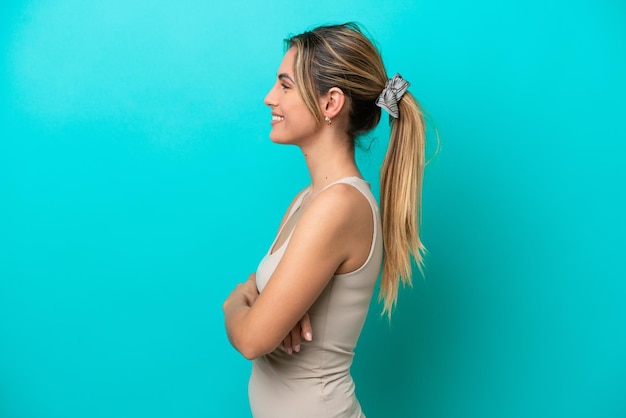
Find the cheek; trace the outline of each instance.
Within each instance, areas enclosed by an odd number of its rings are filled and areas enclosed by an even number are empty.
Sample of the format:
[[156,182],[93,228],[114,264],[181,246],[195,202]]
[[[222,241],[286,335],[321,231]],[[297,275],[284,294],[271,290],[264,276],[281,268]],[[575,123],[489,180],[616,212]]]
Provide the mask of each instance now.
[[296,118],[292,118],[292,122],[296,122],[300,123],[303,127],[305,126],[307,127],[315,125],[315,118],[304,104],[301,104],[298,108],[296,114]]

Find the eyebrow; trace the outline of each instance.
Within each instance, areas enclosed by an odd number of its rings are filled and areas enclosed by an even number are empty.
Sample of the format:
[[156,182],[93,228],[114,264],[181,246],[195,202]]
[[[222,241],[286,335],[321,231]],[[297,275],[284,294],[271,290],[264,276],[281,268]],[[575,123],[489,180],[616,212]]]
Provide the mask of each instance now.
[[285,73],[281,73],[278,75],[278,79],[281,80],[285,78],[288,79],[291,83],[295,84],[295,81],[287,74]]

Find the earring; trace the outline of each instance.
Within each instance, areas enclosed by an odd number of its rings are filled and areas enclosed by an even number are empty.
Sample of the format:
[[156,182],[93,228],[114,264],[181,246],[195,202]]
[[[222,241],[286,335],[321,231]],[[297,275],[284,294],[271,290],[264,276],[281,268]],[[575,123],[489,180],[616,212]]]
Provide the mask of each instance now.
[[329,127],[332,123],[332,121],[330,117],[329,116],[325,116],[325,118],[324,119],[328,126],[329,124]]

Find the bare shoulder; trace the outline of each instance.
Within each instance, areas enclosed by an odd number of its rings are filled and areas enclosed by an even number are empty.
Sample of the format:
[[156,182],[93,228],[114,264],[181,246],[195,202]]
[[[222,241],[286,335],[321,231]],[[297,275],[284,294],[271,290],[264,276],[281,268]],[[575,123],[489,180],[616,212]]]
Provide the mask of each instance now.
[[369,247],[371,232],[373,221],[368,201],[360,191],[351,185],[338,183],[320,192],[303,211],[294,230],[281,261],[275,272],[275,276],[296,277],[302,278],[306,271],[307,282],[320,284],[317,290],[321,290],[331,277],[348,261],[358,255],[360,244],[364,242],[365,247]]
[[303,214],[300,222],[303,228],[309,227],[318,229],[323,225],[323,230],[334,235],[339,234],[343,234],[357,224],[361,224],[365,220],[371,219],[371,208],[369,202],[362,192],[357,189],[353,186],[343,183],[337,183],[319,193],[313,200],[310,205]]
[[341,214],[347,212],[352,215],[354,211],[365,210],[369,213],[370,207],[369,202],[362,192],[352,185],[344,183],[336,183],[320,193],[316,200],[318,200],[318,206],[320,210],[326,209],[330,209],[334,212]]

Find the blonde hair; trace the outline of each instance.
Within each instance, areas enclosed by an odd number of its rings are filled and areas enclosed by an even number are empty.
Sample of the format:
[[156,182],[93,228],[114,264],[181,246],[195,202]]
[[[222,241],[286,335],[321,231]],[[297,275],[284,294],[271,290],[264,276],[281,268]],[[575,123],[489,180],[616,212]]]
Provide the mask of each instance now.
[[[408,91],[399,102],[399,119],[390,118],[391,131],[389,144],[381,170],[380,198],[383,230],[383,264],[379,298],[383,303],[383,314],[387,314],[389,318],[396,303],[400,283],[411,285],[412,257],[423,274],[423,256],[425,249],[419,235],[421,208],[421,196],[425,158],[425,126],[423,114],[418,103]],[[388,78],[380,53],[354,22],[341,25],[322,26],[286,40],[287,47],[296,47],[297,52],[294,67],[295,81],[307,107],[321,124],[322,114],[318,104],[318,97],[333,87],[339,87],[350,100],[350,107],[348,135],[352,141],[375,128],[381,118],[381,109],[375,103],[386,84]]]

